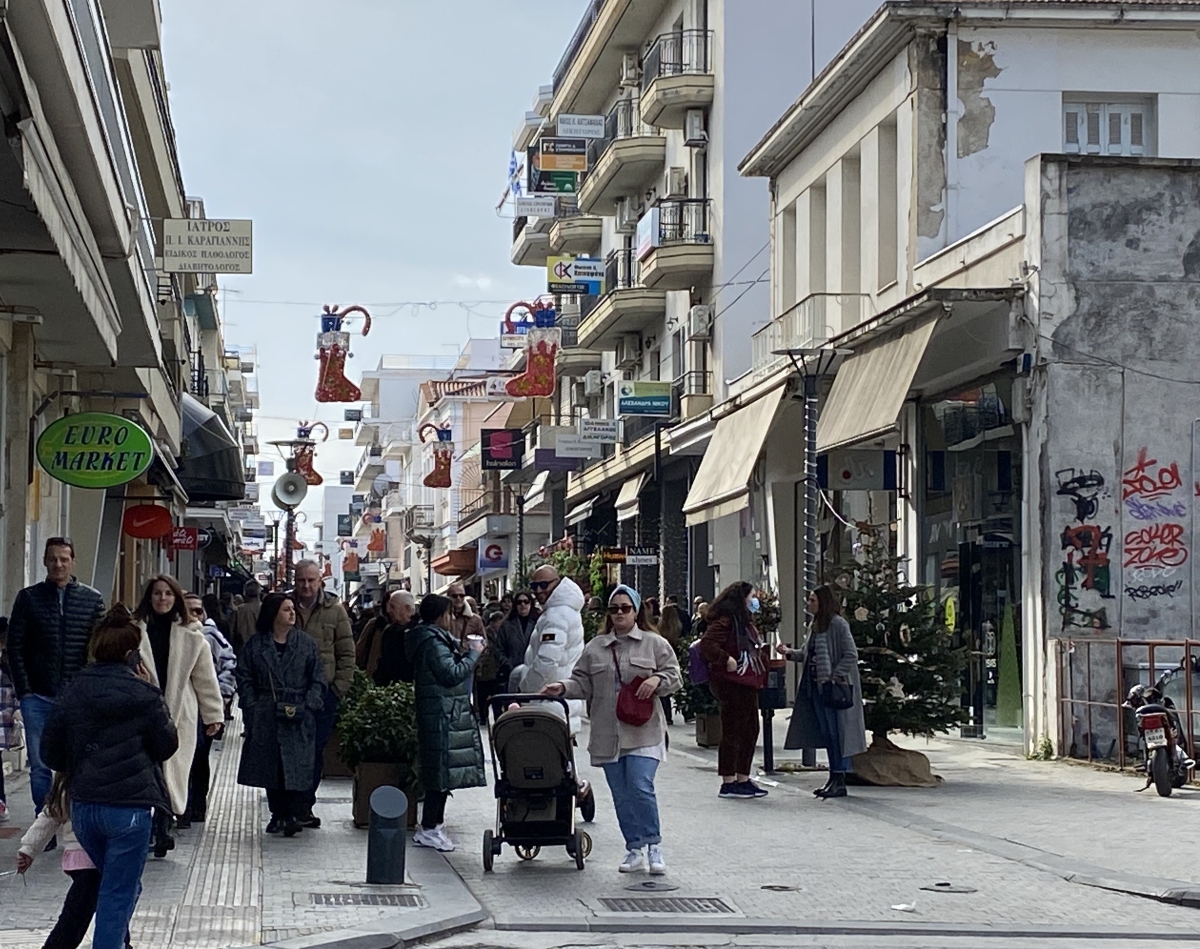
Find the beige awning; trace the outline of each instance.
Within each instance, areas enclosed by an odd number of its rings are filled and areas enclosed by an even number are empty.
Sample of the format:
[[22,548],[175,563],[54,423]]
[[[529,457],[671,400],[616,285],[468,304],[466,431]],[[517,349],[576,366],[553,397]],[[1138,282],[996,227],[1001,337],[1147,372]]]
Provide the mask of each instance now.
[[574,526],[587,520],[590,516],[597,500],[595,496],[574,507],[566,516],[565,521],[568,526]]
[[774,419],[785,389],[782,385],[750,404],[718,420],[713,434],[683,508],[689,527],[740,511],[749,503],[749,481]]
[[639,495],[649,476],[647,472],[643,472],[623,482],[616,501],[616,518],[619,523],[636,517],[639,512]]
[[819,416],[817,435],[817,451],[821,453],[851,446],[895,430],[899,414],[938,320],[934,317],[908,327],[899,333],[865,346],[848,358],[837,372],[829,397]]
[[545,513],[549,512],[548,504],[549,498],[547,488],[550,472],[542,471],[537,474],[534,481],[524,496],[524,510],[526,515]]

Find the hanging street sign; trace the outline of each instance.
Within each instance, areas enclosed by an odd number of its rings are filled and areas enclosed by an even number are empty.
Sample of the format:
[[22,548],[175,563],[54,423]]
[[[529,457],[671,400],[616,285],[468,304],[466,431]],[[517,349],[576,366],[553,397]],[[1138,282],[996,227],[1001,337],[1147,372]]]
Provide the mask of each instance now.
[[578,175],[573,172],[564,172],[545,170],[541,168],[541,160],[537,144],[529,145],[527,153],[527,161],[529,184],[528,191],[532,194],[576,194],[578,189]]
[[579,435],[581,439],[601,444],[616,444],[619,438],[619,419],[599,419],[585,418],[579,420]]
[[229,220],[165,218],[163,225],[162,270],[171,273],[207,273],[252,274],[252,220]]
[[671,416],[672,384],[667,382],[639,381],[624,381],[618,384],[618,414],[623,415],[658,416]]
[[84,412],[66,416],[48,425],[38,438],[35,451],[39,464],[52,478],[75,487],[101,489],[118,486],[133,481],[149,468],[154,458],[154,448],[149,434],[134,422],[119,415],[96,412]]
[[187,550],[194,551],[198,549],[198,529],[193,527],[186,527],[176,526],[172,532],[172,547],[177,550]]
[[565,256],[552,256],[547,258],[548,293],[599,296],[604,295],[605,263],[602,259]]
[[521,468],[524,451],[524,432],[520,429],[481,429],[482,470],[517,470]]
[[588,440],[576,434],[558,434],[554,450],[559,457],[568,458],[586,458],[599,457],[601,453],[600,443]]
[[586,172],[588,168],[588,141],[584,138],[571,138],[545,137],[540,140],[540,170],[547,172]]
[[567,114],[560,114],[557,120],[557,132],[559,136],[571,138],[596,139],[603,139],[605,135],[605,116],[601,115]]
[[207,546],[212,542],[214,536],[212,532],[206,529],[197,529],[196,534],[196,542],[199,549]]
[[477,571],[481,573],[488,571],[506,570],[509,566],[509,542],[507,538],[485,538],[477,545]]
[[659,562],[658,546],[630,546],[626,548],[625,566],[657,566]]
[[128,536],[141,539],[155,539],[171,534],[173,527],[171,513],[167,508],[154,504],[137,504],[126,509],[122,523],[123,532]]
[[535,218],[546,217],[556,217],[557,199],[552,195],[529,195],[514,197],[514,216],[519,217]]

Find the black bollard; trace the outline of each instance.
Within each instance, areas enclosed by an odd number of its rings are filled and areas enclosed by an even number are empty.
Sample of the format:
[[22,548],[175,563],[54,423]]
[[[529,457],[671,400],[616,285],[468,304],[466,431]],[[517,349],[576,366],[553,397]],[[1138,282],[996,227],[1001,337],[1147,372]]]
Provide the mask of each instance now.
[[369,801],[370,811],[368,841],[366,883],[402,885],[405,881],[405,868],[408,801],[406,795],[396,787],[382,785],[372,793]]

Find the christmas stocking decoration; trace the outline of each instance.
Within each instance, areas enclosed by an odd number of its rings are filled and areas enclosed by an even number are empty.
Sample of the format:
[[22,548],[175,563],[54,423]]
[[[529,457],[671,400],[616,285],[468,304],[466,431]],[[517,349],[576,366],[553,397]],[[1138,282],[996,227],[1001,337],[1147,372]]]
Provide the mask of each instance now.
[[507,394],[516,397],[541,397],[553,395],[556,387],[555,360],[558,349],[561,344],[561,330],[555,324],[555,311],[553,307],[540,304],[531,307],[524,303],[513,305],[530,309],[534,315],[534,326],[526,333],[526,367],[523,374],[509,381],[505,387]]
[[321,330],[317,338],[318,351],[317,358],[320,363],[319,376],[315,396],[317,402],[353,402],[361,400],[361,390],[344,375],[346,359],[349,355],[350,335],[343,330],[343,322],[351,312],[363,313],[364,321],[362,336],[368,334],[370,326],[370,314],[361,306],[353,306],[339,312],[337,305],[332,306],[326,305],[321,318]]
[[325,441],[328,437],[328,427],[322,422],[311,423],[303,422],[298,425],[297,432],[297,442],[293,449],[294,471],[302,475],[309,486],[316,486],[323,483],[323,478],[315,469],[315,443],[312,439],[313,430],[319,426],[323,431],[324,437],[320,440]]
[[450,488],[452,483],[451,470],[454,448],[452,441],[452,431],[450,427],[439,428],[431,423],[427,423],[417,432],[423,444],[426,440],[426,434],[429,430],[437,434],[433,454],[434,468],[422,481],[425,486],[433,488]]

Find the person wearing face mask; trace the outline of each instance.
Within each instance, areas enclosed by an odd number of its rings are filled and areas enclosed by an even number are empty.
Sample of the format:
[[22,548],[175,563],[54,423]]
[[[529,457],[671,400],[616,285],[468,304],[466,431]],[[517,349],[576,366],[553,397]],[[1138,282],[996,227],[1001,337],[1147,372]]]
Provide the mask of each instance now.
[[511,691],[519,691],[519,683],[510,681],[513,671],[522,665],[538,615],[533,593],[523,589],[512,598],[511,606],[498,634],[497,648],[500,680]]
[[759,735],[759,692],[766,686],[769,650],[752,621],[752,614],[758,611],[758,601],[751,584],[741,581],[730,585],[711,603],[706,614],[707,624],[700,646],[701,655],[709,667],[709,686],[719,705],[722,735],[718,751],[718,770],[722,783],[718,796],[728,799],[746,799],[764,797],[769,793],[750,780],[750,773]]
[[[631,874],[647,865],[652,876],[666,873],[654,779],[659,764],[666,756],[666,720],[660,700],[678,691],[682,684],[679,662],[673,647],[649,627],[646,605],[635,589],[619,584],[610,596],[604,630],[587,645],[568,679],[547,684],[542,690],[544,694],[588,701],[591,705],[589,743],[588,748],[592,765],[603,768],[628,852],[618,871]],[[618,716],[618,697],[624,685],[632,683],[641,678],[636,695],[640,701],[651,700],[649,719],[642,724],[627,723]]]

